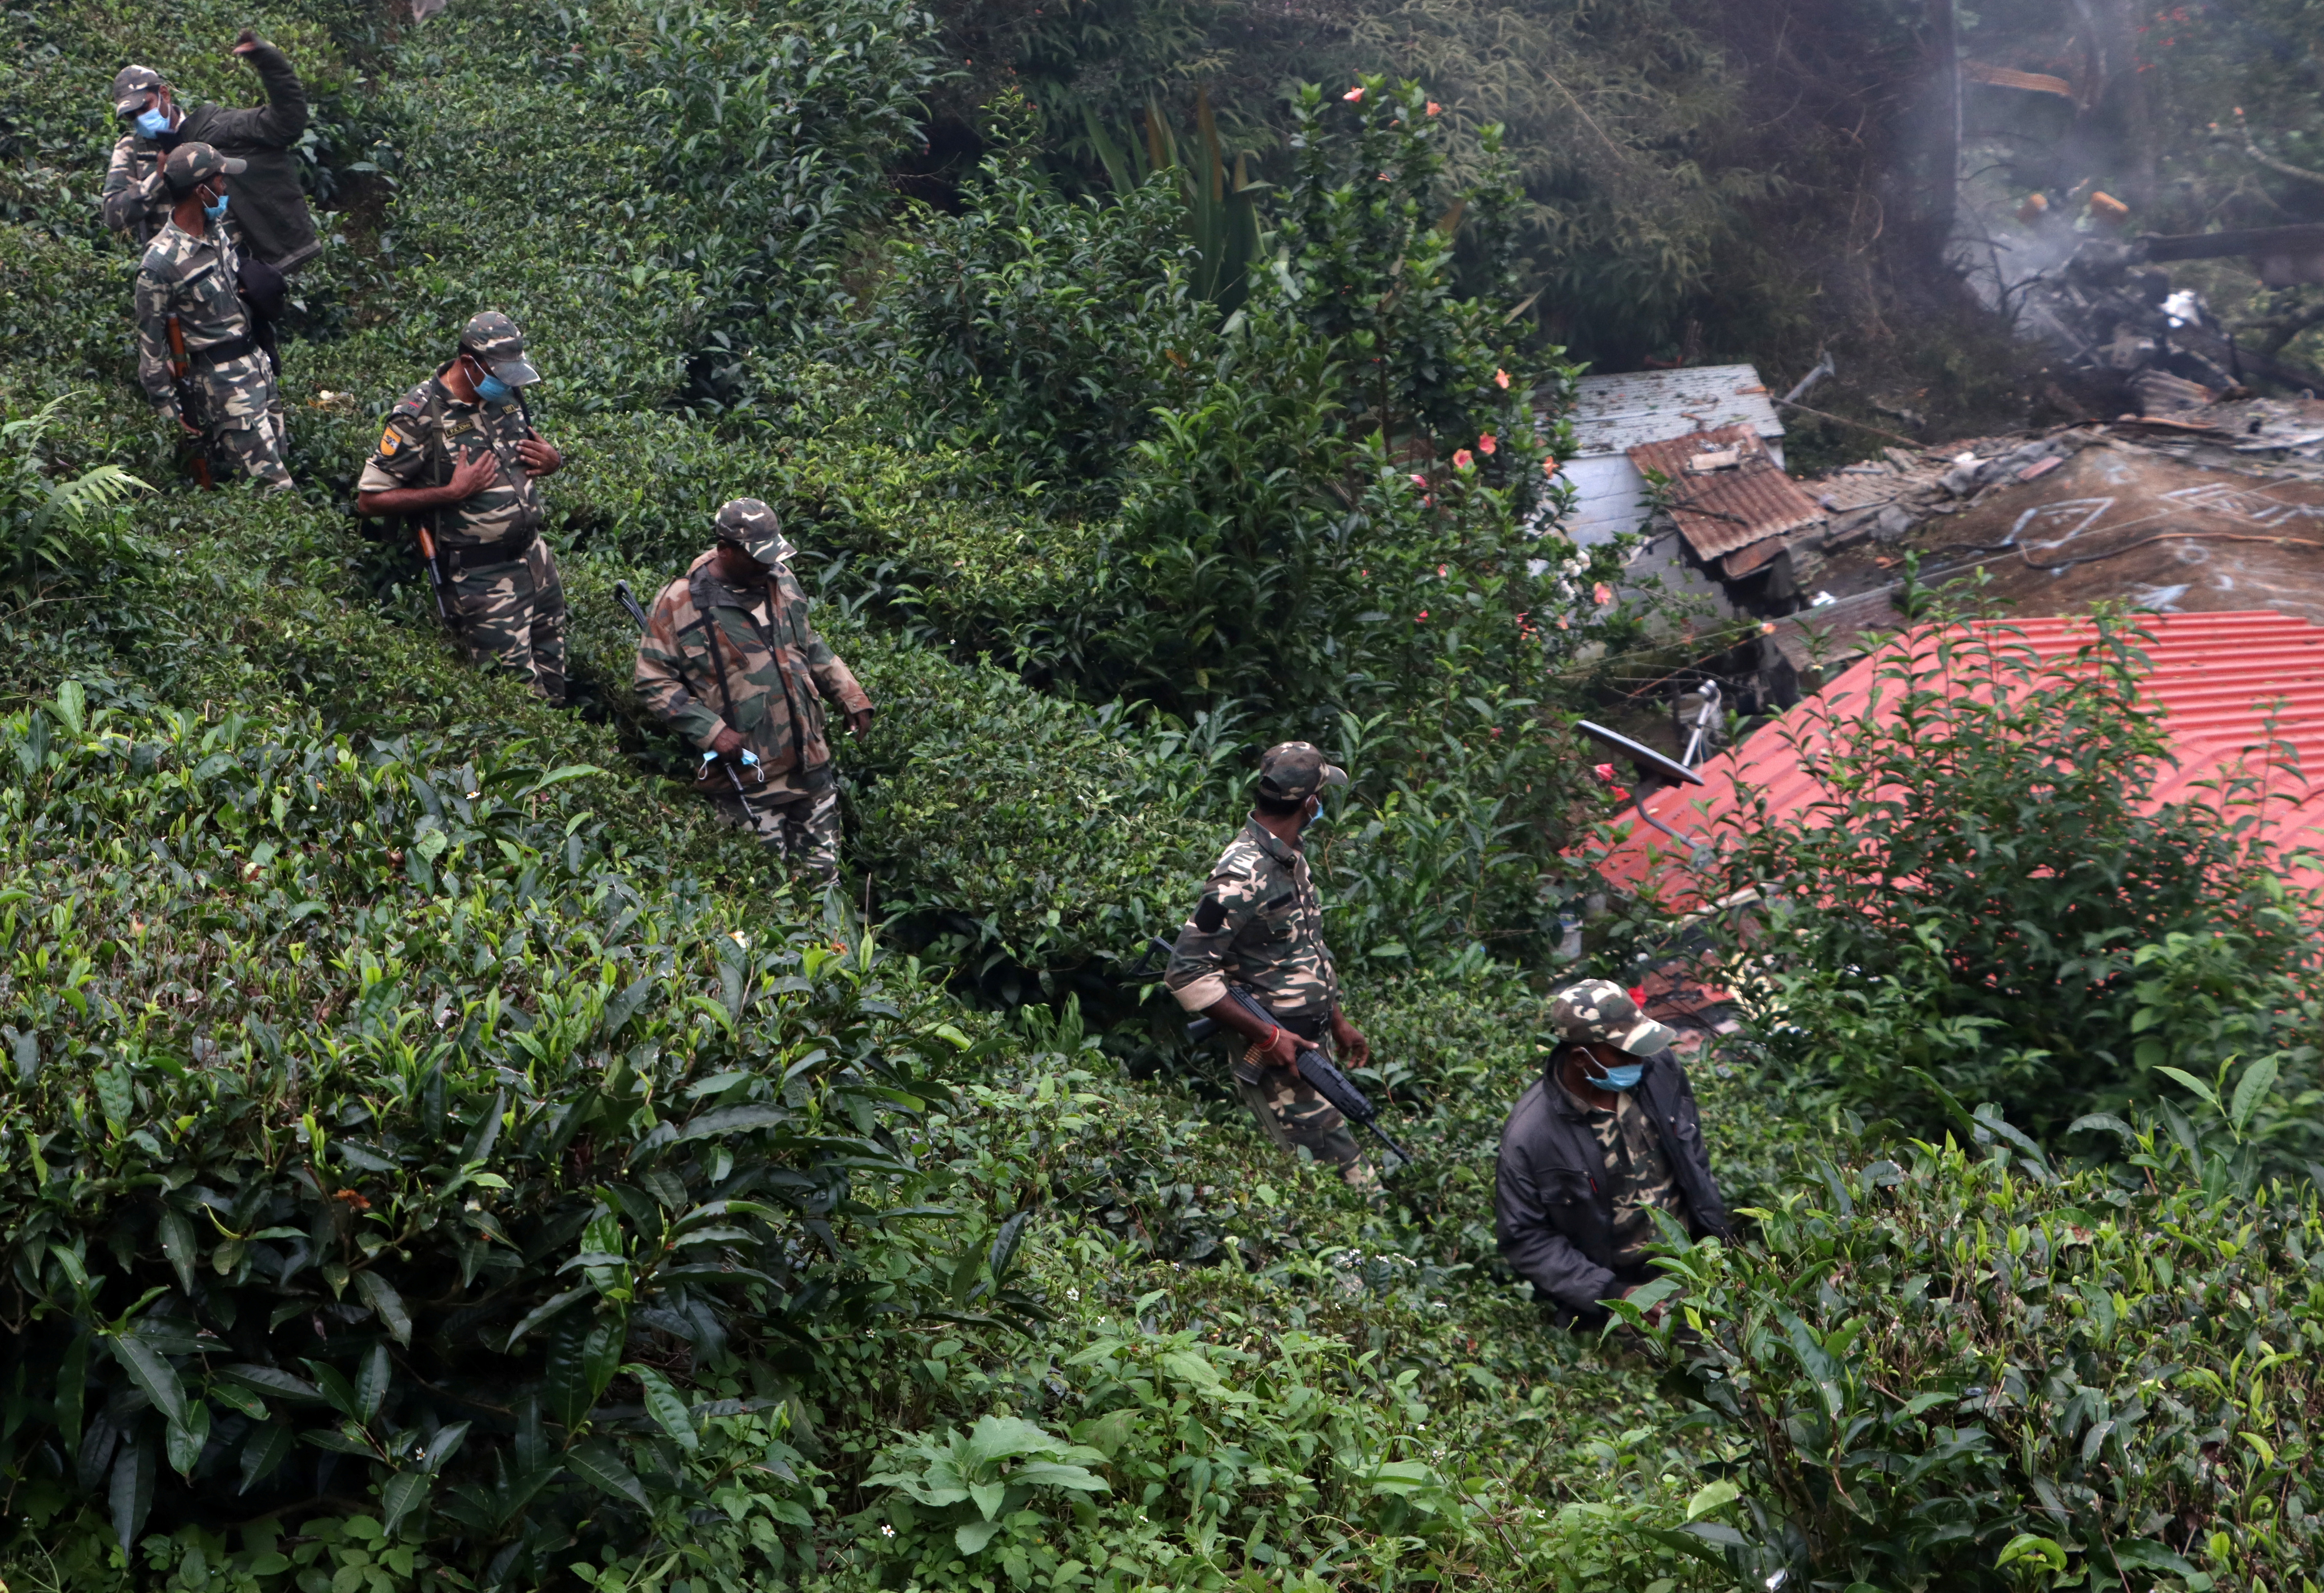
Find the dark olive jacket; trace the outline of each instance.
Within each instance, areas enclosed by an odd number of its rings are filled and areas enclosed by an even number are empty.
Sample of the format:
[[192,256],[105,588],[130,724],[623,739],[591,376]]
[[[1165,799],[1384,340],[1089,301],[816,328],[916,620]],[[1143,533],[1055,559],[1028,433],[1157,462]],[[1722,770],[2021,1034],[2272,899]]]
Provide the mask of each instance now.
[[[1497,1167],[1496,1226],[1499,1248],[1510,1265],[1554,1311],[1560,1324],[1594,1329],[1608,1319],[1599,1301],[1621,1292],[1612,1263],[1614,1210],[1601,1147],[1576,1104],[1545,1072],[1520,1097],[1503,1130]],[[1667,1049],[1646,1059],[1643,1078],[1633,1092],[1654,1123],[1686,1209],[1689,1228],[1696,1237],[1729,1235],[1731,1224],[1707,1158],[1695,1100],[1683,1069]]]
[[250,253],[282,273],[292,272],[321,250],[315,225],[301,188],[296,152],[309,123],[309,103],[302,85],[287,58],[272,44],[260,42],[247,57],[265,87],[267,105],[250,109],[204,103],[187,107],[178,127],[155,141],[131,134],[119,141],[100,196],[105,224],[148,242],[166,218],[171,204],[159,180],[159,169],[169,150],[182,143],[204,143],[248,163],[246,171],[226,180],[233,223]]

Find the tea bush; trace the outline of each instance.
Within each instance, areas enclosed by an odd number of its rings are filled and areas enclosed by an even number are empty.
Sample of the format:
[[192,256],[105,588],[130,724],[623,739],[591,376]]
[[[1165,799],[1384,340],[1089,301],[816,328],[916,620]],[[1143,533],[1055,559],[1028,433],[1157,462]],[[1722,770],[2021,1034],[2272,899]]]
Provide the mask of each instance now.
[[[1765,933],[1785,955],[1762,961],[1765,1002],[1784,1018],[1764,1031],[1769,1059],[1804,1083],[1922,1126],[1941,1120],[1938,1090],[1902,1079],[1926,1078],[1965,1100],[1994,1100],[2044,1137],[2082,1113],[2153,1099],[2167,1065],[2208,1079],[2229,1058],[2273,1055],[2287,1080],[2315,1081],[2319,904],[2289,889],[2255,821],[2273,804],[2265,760],[2232,775],[2216,801],[2153,802],[2169,771],[2168,744],[2141,693],[2141,634],[2130,622],[2101,617],[2091,643],[2046,664],[2003,623],[1936,624],[1923,643],[1889,647],[1866,702],[1804,705],[1783,727],[1817,787],[1811,801],[1777,813],[1758,795],[1720,859],[1721,891],[1761,890],[1771,899]],[[2313,1135],[2294,1120],[2281,1124],[2288,1149],[2315,1154]]]
[[1677,1311],[1658,1328],[1644,1323],[1645,1294],[1617,1308],[1653,1338],[1729,1447],[1729,1517],[1659,1538],[1756,1585],[1778,1578],[1901,1588],[2298,1587],[2320,1553],[2311,1449],[2324,1403],[2306,1366],[2324,1347],[2324,1180],[2298,1186],[2264,1181],[2228,1121],[2204,1128],[2170,1108],[2139,1129],[2108,1118],[2087,1125],[2120,1135],[2126,1167],[2060,1175],[2024,1135],[1988,1107],[1967,1122],[1974,1144],[1919,1143],[1852,1166],[1838,1164],[1764,1212],[1757,1236],[1739,1245],[1676,1243],[1669,1286],[1683,1291]]
[[774,1502],[797,1480],[763,1422],[701,1437],[705,1421],[761,1412],[812,1373],[816,1323],[860,1325],[911,1304],[931,1280],[908,1222],[924,1182],[894,1133],[923,1103],[926,1060],[969,1042],[932,1010],[916,973],[809,928],[781,936],[635,866],[576,796],[599,771],[497,759],[443,767],[408,745],[352,746],[251,723],[96,709],[73,689],[0,727],[9,846],[0,1004],[12,1059],[8,1239],[7,1449],[14,1509],[37,1529],[97,1507],[124,1550],[145,1533],[373,1493],[383,1533],[514,1576],[601,1542],[631,1543],[740,1466]]

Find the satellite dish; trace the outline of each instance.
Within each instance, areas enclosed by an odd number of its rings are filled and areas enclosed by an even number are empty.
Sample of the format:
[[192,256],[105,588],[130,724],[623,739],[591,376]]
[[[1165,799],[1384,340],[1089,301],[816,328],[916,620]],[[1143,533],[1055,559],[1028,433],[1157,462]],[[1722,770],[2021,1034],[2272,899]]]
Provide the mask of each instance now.
[[1649,783],[1704,785],[1705,782],[1696,772],[1665,755],[1591,721],[1578,721],[1577,728],[1613,754],[1635,760]]

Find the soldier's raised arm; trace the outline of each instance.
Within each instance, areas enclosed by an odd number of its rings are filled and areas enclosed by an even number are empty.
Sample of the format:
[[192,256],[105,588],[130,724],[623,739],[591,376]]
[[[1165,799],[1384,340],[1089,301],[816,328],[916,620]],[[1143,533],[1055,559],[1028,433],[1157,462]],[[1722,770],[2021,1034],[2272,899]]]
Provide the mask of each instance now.
[[310,118],[309,102],[300,79],[285,55],[273,44],[258,39],[245,28],[232,51],[256,69],[269,102],[262,107],[221,109],[206,127],[206,140],[217,145],[250,144],[288,149],[299,144]]
[[135,236],[141,230],[141,223],[149,211],[163,199],[162,179],[158,162],[142,180],[135,175],[133,141],[125,137],[115,143],[100,190],[100,217],[106,228]]

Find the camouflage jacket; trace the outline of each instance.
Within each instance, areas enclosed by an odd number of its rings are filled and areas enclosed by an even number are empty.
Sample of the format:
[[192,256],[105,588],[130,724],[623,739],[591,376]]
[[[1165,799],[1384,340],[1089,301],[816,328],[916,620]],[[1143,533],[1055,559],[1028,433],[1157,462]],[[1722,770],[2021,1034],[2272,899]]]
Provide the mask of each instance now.
[[498,409],[455,399],[441,380],[448,364],[429,381],[409,391],[391,410],[380,440],[356,483],[359,493],[442,486],[450,481],[456,461],[487,455],[498,462],[497,478],[467,499],[427,512],[430,530],[443,548],[455,553],[474,551],[499,560],[519,558],[544,523],[544,506],[539,481],[528,473],[516,444],[537,435],[521,403]]
[[1230,983],[1244,986],[1281,1018],[1321,1020],[1338,1009],[1340,994],[1336,973],[1323,935],[1323,911],[1303,849],[1284,841],[1252,820],[1228,846],[1211,871],[1204,895],[1177,939],[1164,982],[1185,1009],[1199,1013],[1222,998]]
[[268,105],[252,109],[199,103],[186,108],[179,126],[153,141],[134,133],[117,139],[100,190],[100,215],[106,226],[144,245],[166,224],[172,204],[161,180],[160,168],[169,151],[182,142],[208,143],[226,155],[247,160],[250,170],[227,182],[233,217],[257,256],[288,273],[318,253],[321,246],[300,189],[297,152],[309,117],[303,87],[286,58],[271,44],[260,43],[249,58],[267,93]]
[[831,760],[819,697],[828,697],[848,713],[869,709],[872,704],[846,665],[815,631],[808,617],[809,601],[787,564],[772,571],[758,591],[736,591],[716,574],[714,550],[698,556],[687,576],[669,583],[654,599],[637,651],[633,682],[651,711],[696,746],[707,750],[723,727],[737,730],[770,779],[822,768]]
[[178,320],[194,375],[200,381],[216,414],[242,413],[256,394],[272,394],[272,367],[252,341],[252,326],[237,289],[232,248],[214,232],[196,236],[170,221],[148,246],[138,271],[134,291],[139,383],[163,417],[177,416],[181,402],[172,372],[168,325],[173,317]]
[[1557,1085],[1571,1115],[1577,1114],[1598,1144],[1603,1159],[1606,1190],[1614,1214],[1611,1228],[1612,1264],[1618,1271],[1645,1264],[1646,1246],[1659,1236],[1651,1214],[1656,1209],[1669,1212],[1684,1224],[1689,1213],[1654,1121],[1632,1091],[1616,1092],[1616,1106],[1609,1111],[1578,1099],[1560,1080]]

